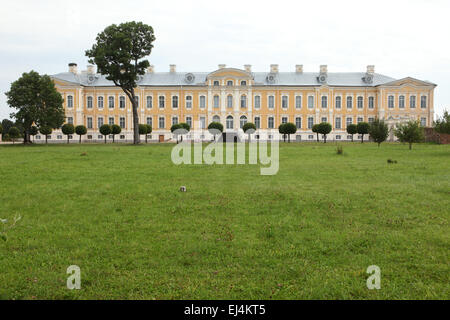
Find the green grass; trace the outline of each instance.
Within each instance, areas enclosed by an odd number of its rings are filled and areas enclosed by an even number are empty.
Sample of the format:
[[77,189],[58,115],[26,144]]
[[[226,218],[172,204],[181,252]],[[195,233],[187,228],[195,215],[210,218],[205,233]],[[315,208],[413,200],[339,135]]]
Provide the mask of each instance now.
[[[345,155],[337,155],[335,144],[280,144],[280,170],[276,176],[260,176],[260,165],[174,165],[169,158],[173,145],[80,145],[0,146],[0,218],[12,219],[16,213],[24,218],[9,232],[7,241],[0,241],[0,298],[7,299],[449,299],[450,145],[414,145],[412,151],[402,144],[358,144],[343,144]],[[70,265],[81,266],[82,290],[68,290],[66,269]],[[381,269],[381,290],[368,290],[366,268],[377,264]],[[187,186],[188,193],[178,192],[181,185]],[[388,164],[387,159],[397,160],[397,164]]]

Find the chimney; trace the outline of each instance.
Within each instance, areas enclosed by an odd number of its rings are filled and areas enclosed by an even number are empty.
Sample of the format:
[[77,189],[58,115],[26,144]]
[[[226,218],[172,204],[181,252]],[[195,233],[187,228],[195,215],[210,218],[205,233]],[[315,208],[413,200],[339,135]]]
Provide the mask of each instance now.
[[94,69],[94,65],[89,64],[88,66],[87,64],[87,73],[89,74],[93,74],[95,73]]
[[175,64],[171,64],[170,67],[170,73],[175,73],[176,71],[176,65]]
[[69,72],[76,74],[77,74],[77,64],[75,63],[70,63],[68,64],[69,68]]
[[251,65],[247,64],[245,66],[244,64],[245,71],[249,73],[251,73]]
[[368,65],[367,68],[367,74],[369,74],[373,75],[375,72],[375,66],[373,65]]
[[273,73],[278,73],[279,69],[278,68],[278,64],[271,64],[270,67],[270,72]]
[[226,64],[219,64],[218,67],[220,69],[222,69],[226,67]]
[[327,74],[327,65],[321,65],[320,68],[320,73],[323,74]]
[[147,68],[147,73],[154,73],[154,65],[149,65]]
[[296,71],[296,73],[303,73],[303,65],[296,65],[295,69]]

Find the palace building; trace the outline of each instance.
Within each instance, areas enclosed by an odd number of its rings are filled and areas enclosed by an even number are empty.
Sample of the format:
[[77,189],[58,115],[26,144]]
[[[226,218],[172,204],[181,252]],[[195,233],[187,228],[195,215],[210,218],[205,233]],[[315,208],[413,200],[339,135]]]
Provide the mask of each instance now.
[[[150,66],[144,76],[140,77],[136,90],[139,106],[139,122],[150,124],[154,130],[148,138],[154,141],[166,141],[172,139],[170,128],[175,123],[186,122],[192,126],[187,138],[210,140],[210,136],[206,128],[213,121],[222,123],[227,134],[246,139],[241,127],[247,122],[252,122],[257,126],[254,139],[272,139],[278,131],[278,126],[282,123],[291,122],[297,125],[296,141],[314,140],[315,136],[311,130],[314,123],[329,122],[333,128],[329,140],[350,140],[346,132],[347,125],[362,122],[370,122],[377,118],[383,119],[391,126],[410,119],[419,120],[423,126],[431,126],[433,121],[433,95],[436,85],[430,82],[411,78],[395,79],[375,72],[374,66],[368,66],[365,72],[329,72],[325,64],[316,72],[304,72],[302,65],[296,65],[291,72],[280,72],[277,64],[272,64],[267,72],[254,72],[249,64],[242,69],[219,65],[217,70],[210,72],[176,72],[176,65],[170,65],[168,72],[156,72],[154,66]],[[88,134],[82,138],[87,141],[98,141],[104,139],[98,130],[104,123],[121,125],[122,131],[116,140],[132,141],[132,106],[125,93],[102,75],[95,72],[94,66],[88,64],[87,71],[77,72],[77,64],[71,63],[68,71],[51,76],[58,90],[63,96],[67,122],[76,125],[84,124],[88,129]],[[57,129],[52,135],[52,139],[63,139],[61,131]]]

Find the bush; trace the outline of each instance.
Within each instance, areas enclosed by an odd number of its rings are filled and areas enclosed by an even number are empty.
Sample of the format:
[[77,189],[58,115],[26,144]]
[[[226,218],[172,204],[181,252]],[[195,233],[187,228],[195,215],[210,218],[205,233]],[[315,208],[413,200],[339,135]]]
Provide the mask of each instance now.
[[122,129],[119,125],[115,124],[114,124],[112,125],[111,126],[111,133],[113,137],[113,144],[115,141],[115,135],[120,134]]
[[297,128],[295,124],[289,122],[284,124],[284,130],[286,135],[287,133],[288,137],[288,141],[290,144],[290,136],[291,134],[295,134],[297,132]]
[[357,124],[357,133],[361,135],[361,143],[363,143],[364,139],[364,135],[369,133],[369,124],[366,122],[361,122]]
[[100,128],[99,130],[102,135],[104,135],[105,139],[105,143],[106,145],[106,140],[108,135],[111,134],[112,129],[110,125],[106,124],[103,124]]
[[437,119],[434,126],[435,131],[442,134],[450,134],[450,113],[446,110],[445,110],[442,118]]
[[212,134],[216,139],[216,135],[219,134],[223,132],[223,125],[221,123],[217,122],[211,122],[208,126],[208,130],[210,134]]
[[48,142],[48,135],[51,135],[52,132],[52,128],[49,126],[44,126],[46,125],[39,127],[39,132],[44,135],[45,135],[45,137],[46,145]]
[[61,129],[63,133],[63,134],[67,135],[67,143],[69,143],[69,141],[70,135],[74,134],[75,130],[73,124],[64,124]]
[[343,147],[341,146],[337,146],[336,152],[338,155],[342,155],[343,153]]
[[394,131],[394,133],[399,140],[399,141],[408,143],[410,151],[412,148],[412,144],[415,143],[420,142],[424,140],[424,131],[422,126],[421,128],[419,121],[407,121],[409,122],[397,124],[396,128]]
[[326,122],[321,122],[323,123],[318,124],[317,131],[318,133],[322,134],[324,139],[324,143],[326,143],[326,139],[327,135],[331,132],[332,128],[331,124],[330,124]]
[[353,124],[349,124],[351,125],[348,125],[346,130],[348,134],[352,135],[351,136],[351,140],[353,143],[353,135],[357,133],[357,125]]
[[389,134],[389,129],[387,125],[384,121],[377,118],[370,124],[369,129],[369,134],[373,141],[377,143],[379,148],[380,144],[386,140]]
[[246,122],[243,126],[242,129],[244,133],[248,134],[248,140],[250,143],[251,139],[251,134],[255,133],[256,132],[256,128],[255,124],[250,122]]
[[16,127],[11,127],[8,132],[9,135],[13,142],[13,144],[15,143],[15,139],[19,138],[20,136],[20,132],[18,128]]
[[318,143],[319,141],[319,124],[314,124],[312,127],[312,132],[315,133],[316,133],[317,141]]
[[87,128],[83,125],[79,125],[75,127],[75,131],[78,136],[79,134],[79,143],[81,143],[81,138],[83,134],[84,136],[87,132]]

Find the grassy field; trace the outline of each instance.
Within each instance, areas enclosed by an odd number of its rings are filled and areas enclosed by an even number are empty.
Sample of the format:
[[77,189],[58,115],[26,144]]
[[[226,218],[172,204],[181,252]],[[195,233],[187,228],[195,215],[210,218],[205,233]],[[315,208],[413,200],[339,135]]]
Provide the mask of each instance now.
[[[414,145],[412,152],[402,144],[359,144],[343,143],[344,155],[336,155],[335,144],[280,144],[280,170],[276,176],[260,176],[260,165],[174,165],[169,158],[173,145],[80,145],[0,146],[0,218],[12,219],[18,213],[24,218],[8,234],[8,241],[0,241],[0,298],[5,299],[433,299],[449,299],[450,205],[450,145]],[[366,270],[371,264],[381,267],[381,290],[367,290]],[[68,290],[66,269],[70,264],[81,267],[81,290]],[[189,192],[178,192],[183,184]],[[397,160],[397,164],[388,164],[387,159]]]

